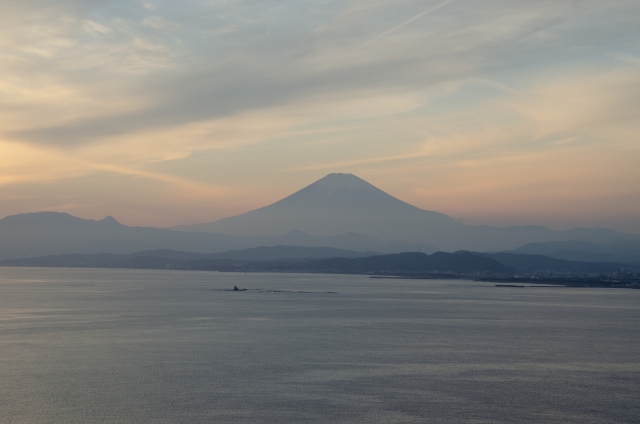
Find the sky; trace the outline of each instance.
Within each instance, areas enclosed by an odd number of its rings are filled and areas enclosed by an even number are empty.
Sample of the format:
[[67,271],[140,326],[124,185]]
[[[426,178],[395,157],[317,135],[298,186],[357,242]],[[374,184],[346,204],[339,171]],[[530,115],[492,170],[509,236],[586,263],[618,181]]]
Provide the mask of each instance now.
[[99,220],[108,214],[128,225],[167,226],[207,222],[267,205],[333,172],[353,173],[402,200],[425,209],[440,211],[469,224],[512,225],[538,224],[552,228],[603,227],[640,234],[640,3],[636,0],[444,0],[210,0],[204,1],[0,0],[0,216],[48,210]]

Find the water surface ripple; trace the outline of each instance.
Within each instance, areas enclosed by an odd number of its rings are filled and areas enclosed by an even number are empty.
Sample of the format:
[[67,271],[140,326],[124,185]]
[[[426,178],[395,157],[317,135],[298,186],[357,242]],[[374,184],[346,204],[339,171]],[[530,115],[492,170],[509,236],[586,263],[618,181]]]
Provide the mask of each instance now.
[[[640,290],[569,288],[510,288],[468,281],[371,279],[364,276],[293,274],[239,274],[164,271],[21,268],[0,268],[0,423],[548,423],[640,423]],[[248,291],[226,291],[235,285]]]

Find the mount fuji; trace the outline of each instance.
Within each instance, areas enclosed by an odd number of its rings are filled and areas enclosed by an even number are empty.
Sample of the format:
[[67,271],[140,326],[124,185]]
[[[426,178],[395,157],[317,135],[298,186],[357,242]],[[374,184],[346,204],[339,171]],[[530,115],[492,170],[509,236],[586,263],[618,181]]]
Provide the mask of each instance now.
[[176,230],[248,236],[272,236],[281,235],[294,231],[299,231],[316,236],[330,236],[348,233],[357,233],[384,239],[410,239],[417,228],[427,224],[434,227],[452,229],[462,226],[461,223],[441,213],[423,210],[397,199],[356,176],[349,174],[330,174],[325,177],[289,196],[271,205],[236,216],[225,218],[214,222],[171,228]]
[[510,227],[468,226],[444,214],[421,209],[398,199],[352,174],[330,174],[287,197],[270,205],[235,216],[212,222],[171,228],[180,231],[213,233],[238,236],[281,236],[294,231],[301,231],[310,235],[323,237],[354,233],[385,240],[397,240],[433,246],[444,251],[466,250],[491,251],[514,249],[527,243],[569,240],[578,240],[599,244],[621,239],[640,239],[640,237],[616,232],[612,230],[579,228],[565,231],[555,231],[539,226],[514,226]]

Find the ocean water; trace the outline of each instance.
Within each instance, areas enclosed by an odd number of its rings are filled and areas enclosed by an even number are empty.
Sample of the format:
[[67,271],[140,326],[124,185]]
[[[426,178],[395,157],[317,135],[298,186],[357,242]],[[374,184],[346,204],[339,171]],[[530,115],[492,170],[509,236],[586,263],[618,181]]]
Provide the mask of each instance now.
[[[132,270],[0,268],[0,423],[640,423],[640,290],[569,288],[499,288],[493,284],[466,281],[373,279],[362,276],[298,274],[249,274]],[[229,291],[234,285],[251,290],[237,292]]]

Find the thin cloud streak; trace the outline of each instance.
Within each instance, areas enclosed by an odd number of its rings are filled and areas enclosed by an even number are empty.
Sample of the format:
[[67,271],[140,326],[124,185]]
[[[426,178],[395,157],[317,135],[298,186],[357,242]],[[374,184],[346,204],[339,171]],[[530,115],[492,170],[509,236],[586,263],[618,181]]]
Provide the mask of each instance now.
[[212,186],[195,181],[171,175],[137,169],[133,169],[115,165],[94,163],[89,166],[96,170],[107,171],[111,173],[145,178],[159,181],[174,185],[181,189],[187,190],[202,196],[215,196],[224,194],[226,190],[224,188]]
[[398,25],[385,32],[374,38],[362,44],[349,52],[352,53],[365,47],[381,39],[411,23],[439,9],[452,2],[454,0],[445,0],[445,1],[422,12],[418,14]]

